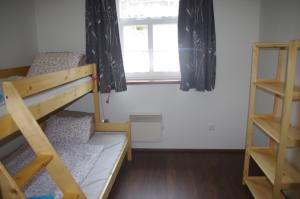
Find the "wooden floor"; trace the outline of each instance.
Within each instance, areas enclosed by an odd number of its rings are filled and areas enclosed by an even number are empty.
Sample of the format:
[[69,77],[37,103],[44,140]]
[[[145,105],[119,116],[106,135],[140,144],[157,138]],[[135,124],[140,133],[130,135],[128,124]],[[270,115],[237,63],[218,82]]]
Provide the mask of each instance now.
[[243,152],[223,152],[217,151],[196,152],[144,151],[134,151],[134,158],[132,163],[124,163],[114,186],[112,189],[109,199],[203,199],[253,199],[248,189],[241,184],[242,178]]

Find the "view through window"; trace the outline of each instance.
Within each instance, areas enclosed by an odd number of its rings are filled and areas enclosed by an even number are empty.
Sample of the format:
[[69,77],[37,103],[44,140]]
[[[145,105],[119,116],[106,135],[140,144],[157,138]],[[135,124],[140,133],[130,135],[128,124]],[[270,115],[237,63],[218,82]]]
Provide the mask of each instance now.
[[177,25],[178,8],[179,0],[117,0],[120,31],[120,36],[122,47],[124,65],[127,77],[139,79],[159,79],[178,78],[179,74],[179,61],[178,48]]

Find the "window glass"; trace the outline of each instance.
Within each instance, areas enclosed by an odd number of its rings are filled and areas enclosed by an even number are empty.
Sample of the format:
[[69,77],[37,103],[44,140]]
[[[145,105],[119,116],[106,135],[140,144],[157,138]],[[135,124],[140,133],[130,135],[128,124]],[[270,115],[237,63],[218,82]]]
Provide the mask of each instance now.
[[178,13],[178,6],[179,0],[119,0],[120,17],[123,18],[148,18],[167,17],[177,17]]
[[124,39],[123,37],[124,42],[123,51],[123,57],[125,68],[125,72],[149,72],[150,65],[149,62],[148,38],[148,27],[145,25],[132,25],[128,26],[124,26],[123,31]]
[[120,37],[122,48],[123,61],[127,79],[128,78],[145,79],[153,79],[176,78],[180,77],[179,70],[178,40],[177,31],[177,23],[179,0],[117,0],[118,4],[119,27],[120,33]]
[[174,72],[179,71],[178,47],[177,24],[162,24],[158,25],[153,25],[153,68],[154,72]]

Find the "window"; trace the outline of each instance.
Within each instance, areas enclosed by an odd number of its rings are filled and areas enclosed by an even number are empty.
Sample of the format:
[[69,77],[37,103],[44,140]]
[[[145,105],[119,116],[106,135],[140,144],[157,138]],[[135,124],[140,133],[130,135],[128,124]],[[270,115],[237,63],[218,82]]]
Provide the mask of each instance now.
[[179,59],[178,50],[177,27],[178,5],[180,0],[117,0],[119,20],[119,27],[123,58],[126,75],[128,79],[178,79],[179,75]]

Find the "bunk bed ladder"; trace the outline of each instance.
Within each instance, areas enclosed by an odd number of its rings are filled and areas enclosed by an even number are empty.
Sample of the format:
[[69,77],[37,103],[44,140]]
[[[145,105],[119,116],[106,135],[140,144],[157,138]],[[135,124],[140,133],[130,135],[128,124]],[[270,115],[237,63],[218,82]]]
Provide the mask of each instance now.
[[[297,51],[300,47],[300,41],[292,41],[288,43],[255,43],[253,47],[252,68],[249,107],[248,118],[245,155],[243,177],[243,184],[246,184],[255,198],[262,199],[280,199],[285,197],[282,191],[300,185],[300,172],[286,161],[286,149],[300,147],[300,130],[290,125],[292,102],[300,99],[300,88],[295,86],[294,87],[297,55]],[[259,55],[260,48],[274,48],[279,49],[277,71],[277,75],[276,79],[260,80],[257,75],[258,71]],[[257,87],[274,95],[274,101],[273,112],[270,114],[255,114],[255,109],[256,91]],[[253,146],[253,126],[255,125],[260,128],[269,138],[270,142],[269,146],[263,147],[257,147]],[[250,158],[253,159],[266,176],[249,176],[249,166]],[[282,80],[282,69],[285,62],[285,55],[288,51],[288,60],[285,74],[286,78]],[[282,101],[282,112],[279,111],[280,103],[280,98]]]
[[[36,120],[27,107],[16,89],[11,82],[4,82],[3,86],[6,99],[6,105],[7,109],[15,123],[18,127],[32,149],[36,155],[35,159],[12,178],[5,169],[2,164],[0,165],[1,173],[1,190],[5,186],[9,188],[14,195],[14,197],[7,197],[12,198],[21,199],[25,198],[20,190],[43,168],[46,168],[49,174],[60,189],[64,195],[63,199],[86,199],[84,194],[66,167],[65,168],[63,161],[59,157]],[[5,185],[2,185],[2,178],[6,181]]]

